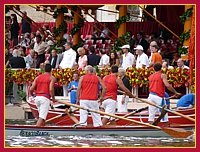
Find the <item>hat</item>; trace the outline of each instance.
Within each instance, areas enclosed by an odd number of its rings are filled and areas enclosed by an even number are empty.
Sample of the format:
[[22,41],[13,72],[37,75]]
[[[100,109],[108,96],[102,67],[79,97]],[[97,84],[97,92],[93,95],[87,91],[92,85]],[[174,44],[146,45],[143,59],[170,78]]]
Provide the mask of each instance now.
[[142,50],[143,51],[144,50],[142,46],[141,45],[137,45],[137,47],[133,49],[136,50]]
[[122,49],[127,48],[125,49],[130,49],[130,45],[126,44],[127,45],[124,45],[121,47]]
[[50,40],[46,43],[49,45],[54,45],[53,41],[51,40]]

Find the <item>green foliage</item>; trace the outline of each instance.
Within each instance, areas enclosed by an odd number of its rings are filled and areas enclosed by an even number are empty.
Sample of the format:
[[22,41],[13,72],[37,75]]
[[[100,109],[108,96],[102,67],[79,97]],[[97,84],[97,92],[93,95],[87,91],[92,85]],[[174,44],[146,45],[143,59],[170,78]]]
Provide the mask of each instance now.
[[178,52],[181,56],[181,54],[186,54],[187,56],[188,52],[188,47],[179,46],[181,47],[178,48]]
[[191,30],[187,31],[188,32],[184,31],[180,36],[180,43],[183,44],[184,40],[188,40],[190,37]]
[[114,45],[112,49],[112,51],[118,52],[116,51],[121,51],[121,50],[120,46],[121,47],[124,45],[122,41],[119,40],[121,39],[126,43],[124,44],[129,44],[129,39],[131,35],[130,34],[132,33],[129,32],[127,32],[121,36],[120,39],[118,38],[115,39]]
[[120,27],[120,23],[121,24],[130,20],[130,15],[128,14],[125,16],[120,17],[118,20],[117,20],[115,25],[113,26],[118,29]]
[[180,18],[180,22],[183,24],[184,24],[186,20],[187,20],[191,17],[193,12],[193,8],[189,8],[191,9],[187,9],[182,15],[183,16],[178,17]]
[[26,101],[26,96],[27,96],[25,92],[23,91],[21,85],[18,89],[18,92],[17,92],[19,96],[20,99],[24,101]]
[[65,30],[66,30],[67,26],[67,25],[64,21],[55,31],[53,34],[54,37],[57,37],[59,34]]
[[70,33],[72,36],[76,34],[76,32],[80,31],[81,29],[84,25],[84,20],[81,19],[78,24],[74,24],[74,26],[70,31]]
[[65,7],[61,7],[61,8],[56,10],[55,12],[54,10],[53,18],[56,19],[59,14],[62,13],[63,13],[63,14],[68,12],[67,8]]

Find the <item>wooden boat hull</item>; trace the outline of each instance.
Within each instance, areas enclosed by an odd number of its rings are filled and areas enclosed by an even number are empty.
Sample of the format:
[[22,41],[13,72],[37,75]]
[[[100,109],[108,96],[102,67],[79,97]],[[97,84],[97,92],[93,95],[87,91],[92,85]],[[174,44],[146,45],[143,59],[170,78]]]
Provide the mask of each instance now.
[[[191,121],[182,117],[176,115],[169,112],[168,114],[169,116],[169,123],[188,124],[193,124],[195,123]],[[59,125],[71,125],[75,124],[73,120],[67,115],[66,115],[59,118],[57,118],[51,121],[51,123]],[[137,121],[141,121],[147,123],[148,121],[148,111],[144,111],[128,117],[126,118],[137,120]],[[57,108],[49,110],[47,117],[47,120],[60,115],[65,114],[65,109],[62,109]],[[193,109],[189,109],[185,110],[182,110],[176,111],[192,118],[195,118],[195,110]],[[37,108],[34,102],[35,101],[28,102],[28,103],[31,109],[33,115],[36,119],[39,116]],[[117,125],[129,125],[133,123],[129,122],[123,120],[119,120],[118,122],[117,120]],[[92,120],[91,115],[89,115],[87,120],[88,124],[92,124]],[[78,121],[80,116],[79,113],[80,112],[77,112],[73,115],[75,116]],[[116,115],[123,116],[128,113],[116,113]],[[157,124],[160,126],[164,125],[160,122]],[[157,114],[155,118],[158,118],[159,114],[158,116]]]
[[[74,127],[73,125],[67,126],[48,126],[38,127],[31,125],[12,125],[6,124],[5,127],[5,135],[6,137],[11,136],[20,136],[24,137],[37,136],[67,136],[74,135],[78,136],[97,135],[103,135],[122,136],[143,137],[172,137],[161,130],[139,125],[131,126],[106,126],[100,127],[84,126],[80,126]],[[183,128],[187,130],[192,130],[194,129],[194,125],[188,124],[184,125],[174,125],[173,128]]]

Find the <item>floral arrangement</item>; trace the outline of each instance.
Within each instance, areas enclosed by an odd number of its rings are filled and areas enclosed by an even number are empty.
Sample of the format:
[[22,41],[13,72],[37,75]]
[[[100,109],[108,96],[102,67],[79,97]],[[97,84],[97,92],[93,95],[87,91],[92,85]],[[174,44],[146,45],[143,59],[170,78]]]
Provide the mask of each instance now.
[[[179,87],[183,85],[185,85],[185,87],[189,87],[189,83],[194,90],[195,88],[195,70],[193,73],[193,78],[191,83],[190,80],[190,75],[189,70],[178,68],[174,69],[165,69],[161,70],[167,75],[169,83],[175,87]],[[39,75],[43,73],[39,70],[33,69],[22,69],[14,70],[6,69],[5,72],[5,82],[6,84],[11,81],[12,81],[18,84],[22,84],[26,83],[33,82],[35,78]],[[130,84],[134,87],[141,87],[145,86],[148,87],[149,85],[149,76],[153,74],[154,73],[153,69],[145,68],[138,68],[140,69],[132,68],[128,68],[126,72],[126,76],[130,79]],[[85,71],[81,69],[75,69],[68,68],[64,69],[54,69],[52,70],[52,74],[57,80],[57,81],[56,85],[60,86],[69,84],[71,80],[72,82],[73,73],[76,72],[81,76],[85,74]],[[107,75],[110,74],[110,68],[107,68],[103,69],[98,69],[97,75],[101,77],[102,78]]]

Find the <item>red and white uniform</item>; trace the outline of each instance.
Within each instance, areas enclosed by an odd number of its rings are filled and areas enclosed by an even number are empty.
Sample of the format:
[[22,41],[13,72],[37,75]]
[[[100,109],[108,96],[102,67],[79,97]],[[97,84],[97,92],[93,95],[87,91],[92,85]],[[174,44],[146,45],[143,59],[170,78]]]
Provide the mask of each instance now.
[[[166,101],[164,99],[165,86],[162,79],[161,78],[161,74],[163,73],[159,72],[157,72],[155,73],[149,77],[149,92],[150,92],[149,94],[148,101],[155,103],[157,105],[162,106],[166,105]],[[148,121],[154,121],[155,116],[156,112],[160,112],[160,109],[154,106],[149,105],[149,117]],[[166,114],[161,120],[161,122],[167,122],[168,120],[168,114]]]
[[[111,99],[107,99],[102,102],[102,105],[106,113],[109,113],[114,114],[116,109],[117,92],[118,86],[116,82],[117,76],[113,75],[108,75],[104,77],[103,81],[106,87],[106,92],[104,97],[106,98],[107,97],[112,96],[112,98]],[[112,120],[113,118],[109,116],[104,116],[104,117],[109,119]]]
[[36,92],[35,90],[36,95],[35,102],[39,112],[39,117],[45,120],[46,120],[46,118],[48,111],[50,107],[50,88],[49,90],[51,75],[49,74],[42,74],[41,76],[40,74],[36,80]]
[[[86,108],[94,109],[95,110],[99,110],[98,97],[98,87],[99,83],[98,78],[96,75],[92,74],[87,74],[83,76],[83,78],[81,88],[80,102],[80,106],[82,106]],[[97,127],[98,126],[102,126],[102,123],[100,114],[91,112],[93,122],[93,126]],[[87,125],[88,111],[86,110],[80,109],[80,122],[78,122],[82,125]]]

